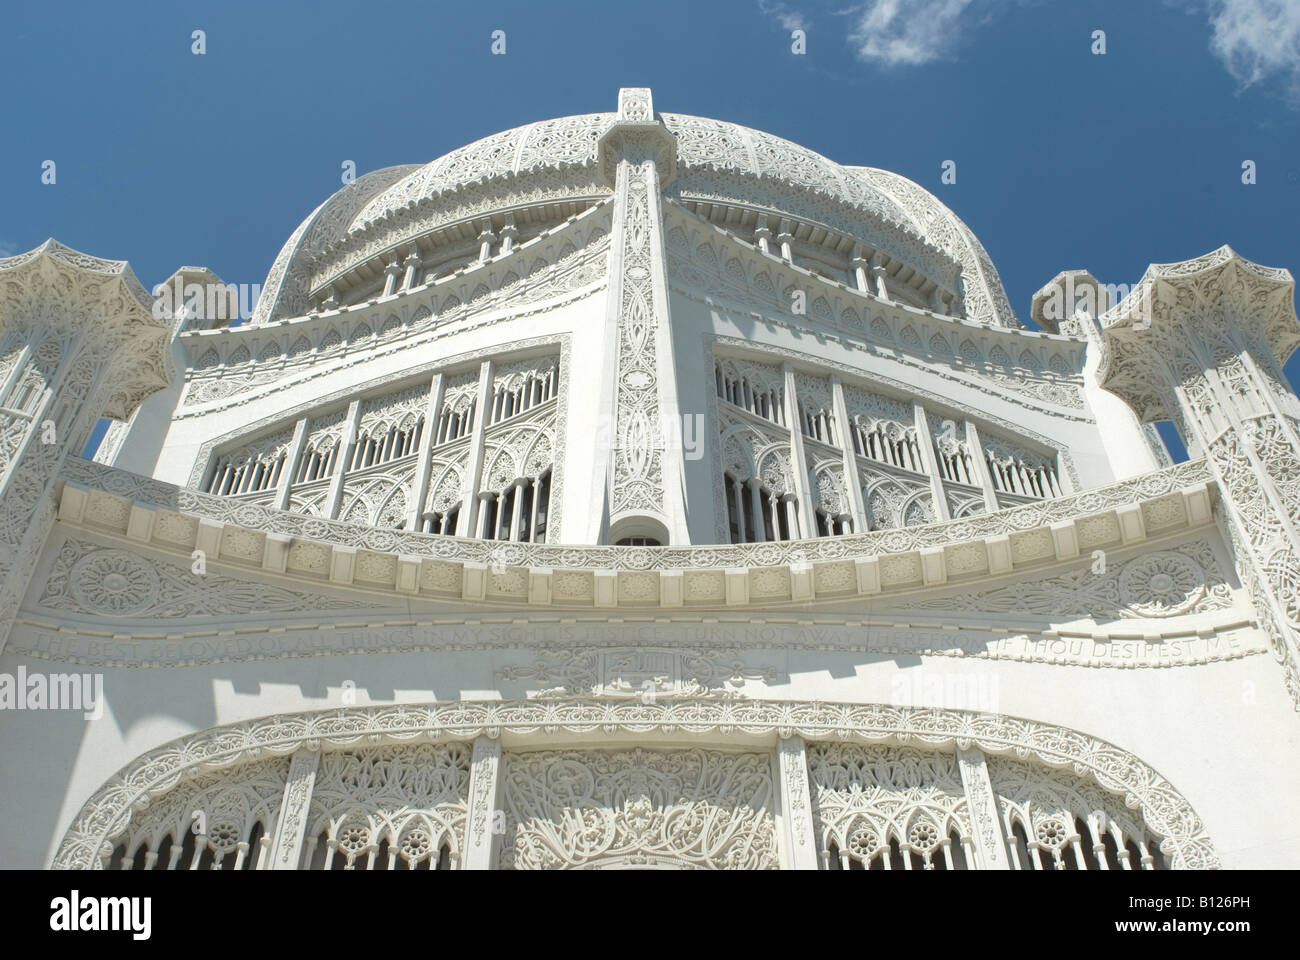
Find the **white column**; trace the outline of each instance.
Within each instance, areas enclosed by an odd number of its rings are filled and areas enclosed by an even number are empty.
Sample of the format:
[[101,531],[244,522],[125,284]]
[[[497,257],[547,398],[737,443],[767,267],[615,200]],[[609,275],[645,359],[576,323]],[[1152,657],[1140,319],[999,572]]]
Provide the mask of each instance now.
[[792,232],[792,225],[790,221],[783,219],[780,223],[780,228],[777,238],[780,248],[781,258],[788,262],[792,262],[792,243],[794,238]]
[[812,810],[811,795],[804,740],[798,737],[788,737],[778,740],[776,759],[776,772],[780,793],[780,831],[781,863],[783,868],[799,870],[818,870],[817,841]]
[[868,270],[870,266],[869,260],[863,255],[863,251],[860,246],[855,246],[850,264],[858,291],[867,294],[874,294],[871,281],[868,275]]
[[841,381],[838,376],[832,376],[831,381],[834,413],[837,423],[837,431],[840,436],[843,455],[845,485],[849,499],[849,505],[855,533],[865,532],[867,528],[865,502],[863,497],[856,455],[854,451],[852,425],[848,414]]
[[340,444],[340,455],[336,461],[328,495],[326,516],[332,519],[337,519],[342,500],[344,479],[352,458],[358,435],[361,402],[355,399],[350,405]]
[[761,498],[761,481],[755,477],[747,480],[746,485],[749,495],[749,508],[751,512],[751,525],[754,532],[754,542],[764,542],[766,538]]
[[[799,512],[809,531],[806,536],[815,536],[815,525],[812,520],[814,514],[807,463],[803,443],[802,418],[799,410],[795,378],[791,365],[787,362],[783,364],[784,386],[784,405],[789,430],[791,458],[790,463],[794,488],[792,492],[797,498]],[[791,524],[791,539],[799,538],[792,523]]]
[[481,229],[478,238],[480,246],[479,258],[480,262],[485,262],[491,258],[491,250],[492,244],[496,239],[496,234],[492,231],[490,221],[486,221],[481,224]]
[[983,489],[986,508],[991,512],[997,511],[999,507],[988,462],[983,451],[976,427],[972,422],[966,421],[967,446],[976,471],[976,475]]
[[770,245],[772,237],[772,232],[767,224],[767,220],[765,216],[758,217],[758,225],[755,231],[755,237],[759,250],[765,254],[770,254]]
[[415,247],[411,247],[411,251],[407,255],[407,259],[402,261],[403,267],[406,267],[406,274],[403,274],[402,281],[402,289],[407,290],[416,285],[415,277],[420,271],[420,252]]
[[887,283],[888,272],[885,258],[878,251],[871,257],[871,265],[876,287],[876,294],[879,299],[886,301],[890,301]]
[[402,268],[396,261],[392,261],[385,268],[385,282],[381,296],[386,297],[391,295],[396,291],[398,280],[402,273]]
[[518,231],[514,221],[513,214],[506,214],[505,223],[500,232],[501,243],[500,248],[500,255],[504,255],[508,254],[512,251],[518,236]]
[[936,520],[948,520],[951,516],[943,486],[943,481],[939,468],[933,438],[930,432],[925,409],[919,401],[913,402],[914,423],[917,435],[917,444],[920,449],[924,468],[929,475],[932,495],[934,513]]
[[525,484],[531,491],[529,524],[528,533],[529,542],[538,542],[536,533],[543,474]]
[[277,509],[286,510],[289,505],[292,481],[297,471],[303,448],[308,421],[305,417],[298,420],[292,440],[279,479],[275,505]]
[[486,360],[481,363],[478,397],[473,409],[473,421],[470,431],[471,439],[462,498],[462,509],[458,519],[457,535],[473,537],[479,526],[478,522],[480,505],[476,496],[478,489],[482,467],[485,427],[489,417],[493,370],[492,361]]
[[494,831],[494,823],[500,824],[504,819],[499,796],[499,776],[501,753],[499,740],[481,736],[474,741],[472,756],[469,790],[469,807],[466,822],[466,848],[462,857],[460,869],[473,870],[494,869],[502,835]]
[[518,479],[513,483],[514,493],[512,504],[512,513],[510,525],[510,533],[509,540],[518,542],[521,538],[520,531],[521,509],[526,480]]
[[[611,526],[628,517],[649,518],[665,527],[670,545],[691,542],[686,512],[686,476],[705,467],[688,464],[683,455],[677,377],[670,312],[664,233],[663,191],[675,177],[677,140],[655,116],[648,88],[620,89],[618,117],[600,141],[600,168],[615,190],[605,320],[602,330],[607,360],[595,409],[612,433],[612,450],[602,451],[592,475],[592,502],[587,506],[598,533],[602,516]],[[594,498],[603,492],[607,502],[604,512]]]
[[421,528],[421,519],[428,494],[431,466],[431,450],[436,440],[435,433],[440,415],[445,380],[440,372],[432,376],[425,412],[424,428],[421,434],[416,473],[415,496],[409,510],[407,529],[418,532]]
[[980,869],[1010,869],[1006,838],[998,802],[992,788],[984,753],[977,748],[957,751],[959,767],[966,796],[976,862],[974,866]]
[[301,748],[293,754],[281,806],[268,856],[259,865],[259,869],[286,870],[298,870],[305,835],[314,785],[321,752]]
[[746,515],[747,504],[745,500],[744,487],[739,479],[732,477],[732,491],[737,517],[737,530],[738,542],[747,542],[748,525]]

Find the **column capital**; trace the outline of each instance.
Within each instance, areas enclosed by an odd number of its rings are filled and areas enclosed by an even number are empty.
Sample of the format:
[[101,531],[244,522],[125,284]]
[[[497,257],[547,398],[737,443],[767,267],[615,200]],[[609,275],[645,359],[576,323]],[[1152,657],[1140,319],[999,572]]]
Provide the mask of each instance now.
[[104,408],[99,412],[114,419],[127,420],[143,400],[169,385],[175,377],[169,349],[172,338],[171,320],[165,308],[145,291],[126,261],[107,260],[89,256],[50,239],[29,252],[0,260],[0,336],[16,329],[43,329],[99,341],[105,352],[128,361],[124,369],[114,371]]
[[1100,385],[1125,400],[1143,421],[1176,419],[1169,361],[1184,356],[1203,365],[1213,363],[1217,350],[1226,347],[1237,352],[1254,341],[1268,347],[1280,368],[1300,344],[1300,325],[1294,305],[1294,280],[1289,270],[1262,266],[1246,260],[1226,245],[1199,258],[1172,264],[1152,264],[1130,294],[1100,317],[1102,355],[1099,366]]
[[657,168],[660,188],[665,187],[675,179],[677,172],[677,139],[654,113],[650,88],[621,88],[617,118],[597,143],[602,174],[610,185],[615,185],[618,162],[627,153],[645,154],[653,157]]

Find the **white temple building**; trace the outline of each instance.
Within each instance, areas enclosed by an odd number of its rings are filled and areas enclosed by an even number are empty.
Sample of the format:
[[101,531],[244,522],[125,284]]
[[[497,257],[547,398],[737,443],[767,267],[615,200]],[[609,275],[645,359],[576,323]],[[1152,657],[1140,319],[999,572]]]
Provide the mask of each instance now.
[[[1018,322],[985,248],[953,211],[909,179],[876,168],[841,165],[786,140],[727,122],[654,111],[649,89],[623,89],[615,112],[545,120],[493,135],[425,165],[382,168],[342,187],[297,226],[274,262],[248,323],[230,324],[236,292],[204,268],[184,267],[150,296],[127,266],[49,242],[0,266],[0,866],[71,869],[1186,869],[1296,866],[1300,854],[1300,405],[1281,368],[1300,341],[1291,273],[1246,261],[1226,246],[1190,262],[1153,265],[1122,301],[1085,271],[1065,271],[1033,298],[1034,331]],[[1173,464],[1153,423],[1175,426],[1191,459]],[[80,455],[101,416],[113,421],[92,462]]]

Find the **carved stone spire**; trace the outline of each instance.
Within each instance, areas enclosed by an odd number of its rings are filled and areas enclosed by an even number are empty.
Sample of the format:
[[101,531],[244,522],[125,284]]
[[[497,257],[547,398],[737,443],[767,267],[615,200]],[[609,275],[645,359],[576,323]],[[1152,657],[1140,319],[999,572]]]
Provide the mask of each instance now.
[[1262,626],[1268,631],[1276,658],[1285,665],[1287,687],[1300,710],[1300,402],[1285,388],[1281,367],[1300,343],[1300,327],[1294,305],[1294,282],[1289,271],[1251,264],[1226,246],[1202,257],[1181,263],[1151,266],[1133,292],[1101,317],[1104,352],[1100,367],[1100,384],[1125,400],[1143,420],[1173,419],[1190,448],[1204,455],[1230,508],[1224,511],[1243,583],[1251,590]]
[[154,302],[123,261],[98,260],[50,240],[30,252],[0,260],[0,650],[55,518],[55,484],[65,460],[80,453],[100,415],[126,420],[143,399],[168,385],[173,375],[169,349],[172,334],[170,319],[158,320],[151,314]]

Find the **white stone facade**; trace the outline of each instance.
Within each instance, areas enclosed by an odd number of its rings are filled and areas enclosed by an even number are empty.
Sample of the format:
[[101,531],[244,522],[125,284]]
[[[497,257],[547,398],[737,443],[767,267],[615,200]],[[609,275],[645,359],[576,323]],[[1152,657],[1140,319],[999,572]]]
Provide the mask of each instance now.
[[[232,326],[212,313],[227,292],[208,270],[184,267],[169,282],[217,292],[206,308],[161,309],[122,263],[91,258],[54,243],[0,262],[0,764],[7,774],[0,851],[7,866],[72,868],[379,869],[689,868],[796,869],[1138,869],[1291,866],[1300,860],[1300,404],[1280,369],[1300,341],[1291,274],[1247,262],[1226,247],[1191,262],[1152,266],[1131,295],[1113,307],[1088,273],[1065,272],[1033,301],[1040,332],[1019,325],[984,247],[950,210],[911,181],[874,168],[841,166],[785,140],[720,121],[655,112],[648,89],[625,89],[614,112],[539,122],[487,138],[424,166],[381,169],[344,187],[298,226],[273,265],[249,323]],[[102,678],[102,717],[51,707],[76,677]],[[1172,419],[1193,459],[1174,466],[1150,423]],[[99,416],[114,420],[93,462],[77,457]],[[1096,308],[1050,309],[1058,288],[1089,293]]]

